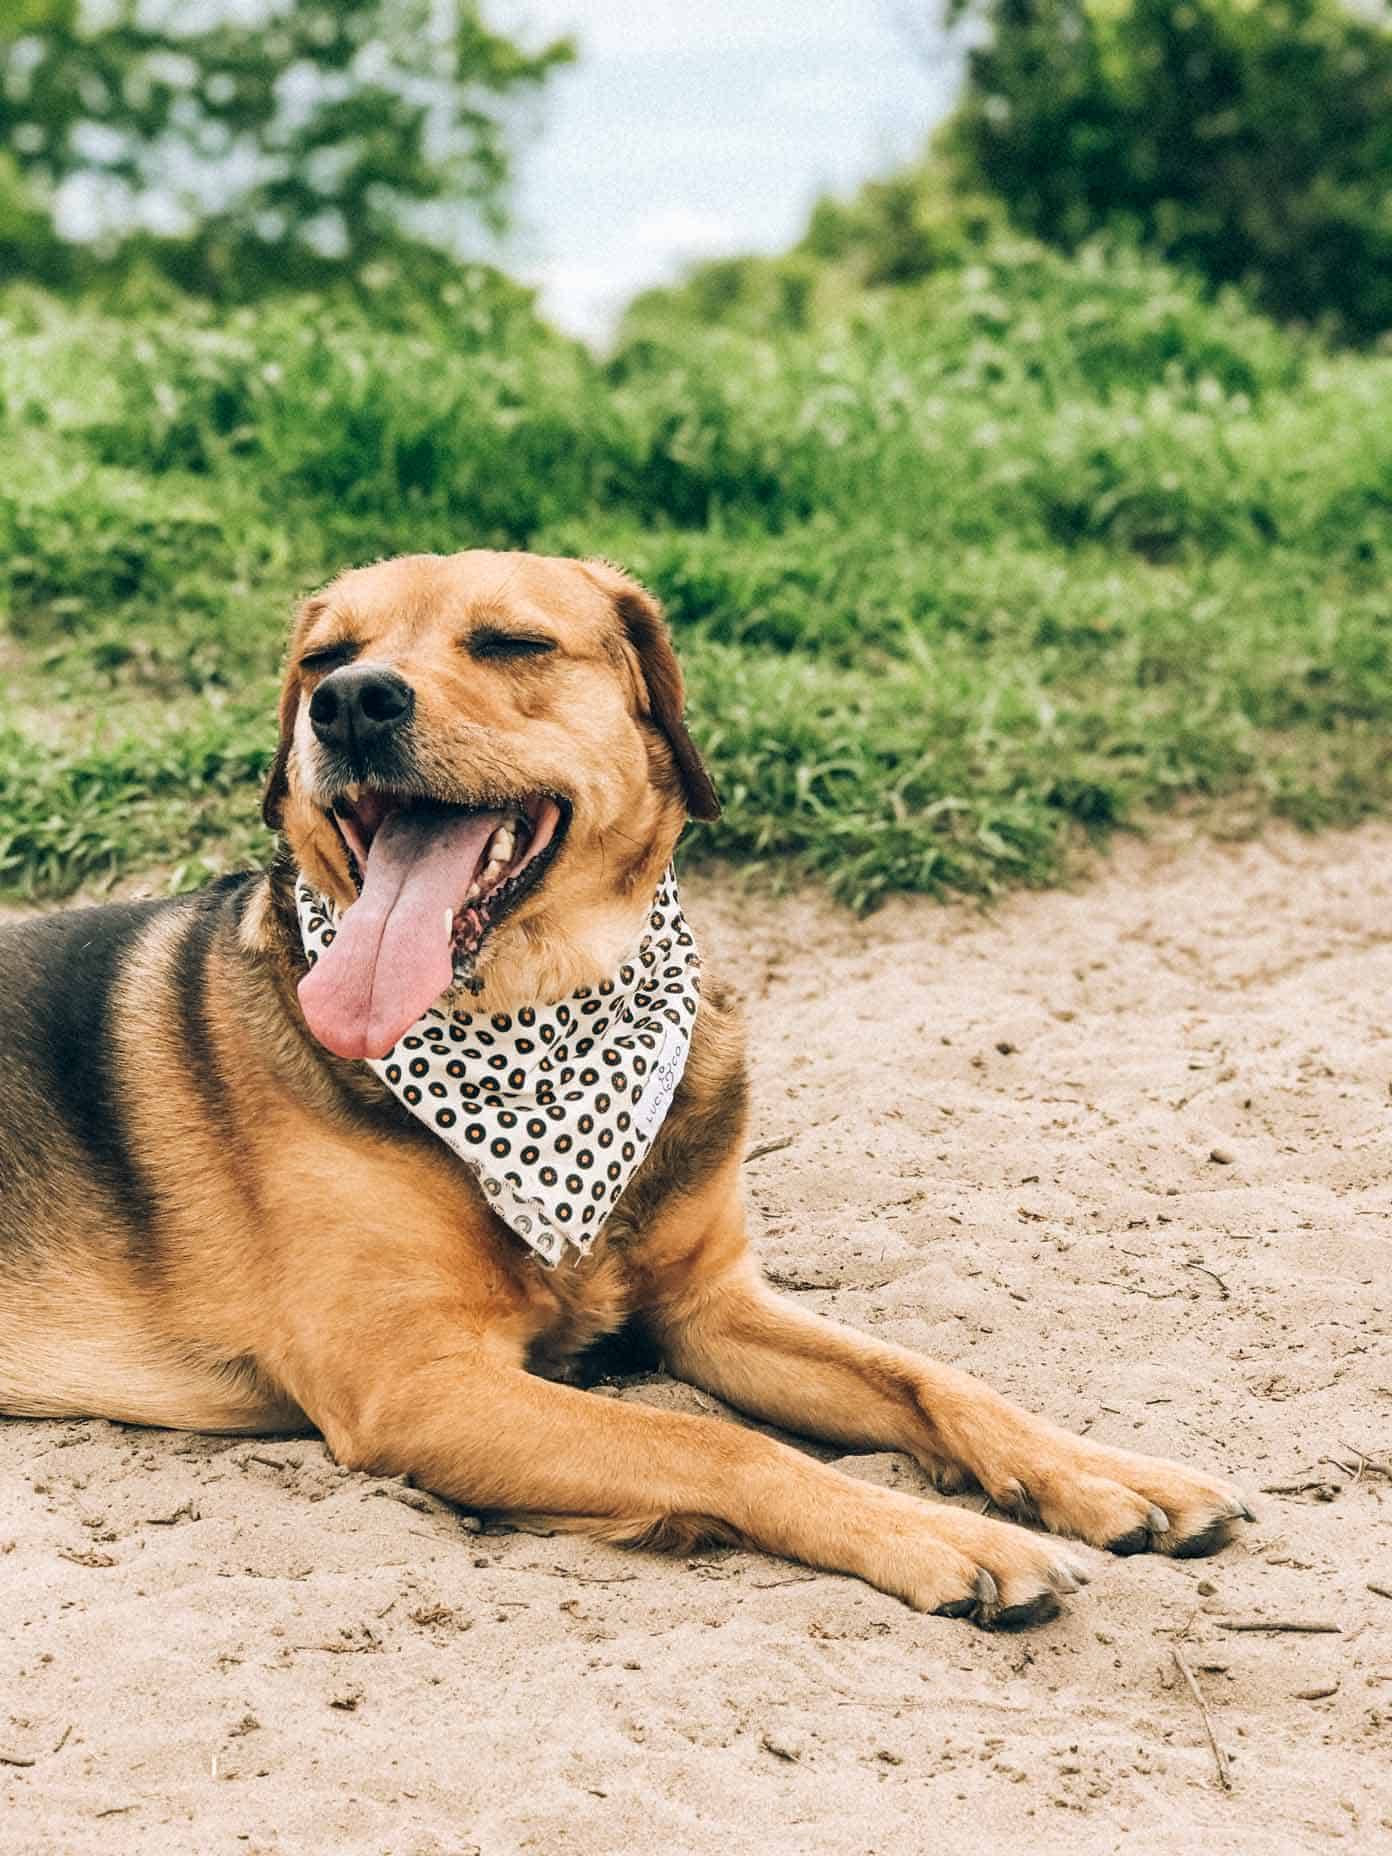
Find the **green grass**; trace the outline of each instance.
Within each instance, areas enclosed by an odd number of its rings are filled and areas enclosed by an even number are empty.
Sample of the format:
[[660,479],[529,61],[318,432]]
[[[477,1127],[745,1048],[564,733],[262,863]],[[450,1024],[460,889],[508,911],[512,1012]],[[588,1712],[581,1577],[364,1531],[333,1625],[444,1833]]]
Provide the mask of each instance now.
[[1090,252],[1069,261],[1001,240],[914,286],[839,296],[827,312],[757,313],[766,274],[712,327],[683,292],[643,300],[615,354],[603,363],[521,317],[495,333],[427,316],[391,329],[316,303],[140,323],[11,295],[0,322],[0,890],[54,897],[156,864],[177,885],[266,848],[255,797],[271,747],[278,657],[293,597],[341,565],[398,550],[492,544],[611,555],[645,577],[667,602],[689,674],[693,729],[708,751],[727,811],[692,847],[812,870],[857,906],[895,889],[977,893],[1057,879],[1078,844],[1176,803],[1224,824],[1351,822],[1392,799],[1392,357],[1336,355],[1133,255]]

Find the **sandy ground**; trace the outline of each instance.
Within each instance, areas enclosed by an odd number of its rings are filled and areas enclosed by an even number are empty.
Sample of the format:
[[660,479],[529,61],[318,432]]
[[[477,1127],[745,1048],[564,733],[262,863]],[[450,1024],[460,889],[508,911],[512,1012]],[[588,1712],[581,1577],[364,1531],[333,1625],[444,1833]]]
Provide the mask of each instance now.
[[[1392,1065],[1392,828],[1312,841],[1123,850],[1086,890],[1013,899],[994,916],[901,902],[860,923],[805,895],[770,904],[725,882],[687,886],[710,948],[743,973],[752,1019],[759,1142],[783,1142],[747,1168],[768,1267],[801,1302],[973,1368],[1016,1397],[1096,1436],[1229,1471],[1260,1497],[1260,1523],[1216,1561],[1112,1561],[1055,1625],[1014,1639],[916,1615],[861,1585],[734,1550],[665,1562],[563,1537],[488,1532],[417,1491],[339,1471],[317,1441],[198,1438],[91,1423],[0,1423],[0,1845],[9,1856],[80,1852],[643,1853],[993,1851],[1295,1851],[1392,1848],[1392,1356],[1389,1343]],[[1173,1665],[1176,1647],[1195,1675],[1232,1768],[1221,1790],[1200,1711]],[[609,1394],[703,1411],[715,1401],[652,1378]],[[920,1488],[906,1460],[862,1456],[851,1473]],[[1323,1635],[1226,1629],[1256,1620],[1332,1624]]]

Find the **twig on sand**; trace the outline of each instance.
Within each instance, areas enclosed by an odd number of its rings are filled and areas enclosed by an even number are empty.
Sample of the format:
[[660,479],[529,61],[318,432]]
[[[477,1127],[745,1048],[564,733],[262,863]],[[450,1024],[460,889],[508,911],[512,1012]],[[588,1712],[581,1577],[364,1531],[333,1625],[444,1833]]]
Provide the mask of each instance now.
[[1392,1588],[1375,1583],[1369,1582],[1366,1589],[1372,1593],[1386,1599],[1392,1600]]
[[820,1291],[835,1290],[843,1285],[838,1281],[819,1280],[786,1274],[767,1267],[764,1273],[769,1283],[775,1287],[790,1292]]
[[1214,1756],[1218,1779],[1223,1789],[1232,1790],[1232,1783],[1227,1758],[1217,1739],[1209,1709],[1189,1667],[1179,1650],[1173,1647],[1172,1657],[1190,1693],[1200,1710],[1209,1742]]
[[746,1164],[789,1147],[796,1138],[793,1134],[754,1145],[745,1155]]
[[1164,1292],[1151,1291],[1136,1285],[1113,1279],[1099,1279],[1103,1286],[1111,1286],[1129,1293],[1138,1294],[1153,1300],[1174,1299],[1183,1295],[1185,1291],[1180,1289]]
[[1326,1455],[1320,1458],[1320,1462],[1326,1463],[1338,1469],[1345,1475],[1351,1477],[1350,1487],[1356,1486],[1364,1473],[1365,1463],[1360,1460],[1356,1467],[1350,1465],[1335,1457]]
[[571,1579],[579,1583],[591,1585],[609,1585],[632,1582],[639,1576],[635,1573],[627,1573],[609,1576],[600,1576],[581,1573],[558,1563],[551,1569],[555,1575]]
[[1339,1446],[1359,1459],[1359,1475],[1365,1470],[1392,1479],[1392,1465],[1373,1457],[1356,1447],[1341,1441]]
[[1281,1495],[1297,1495],[1314,1492],[1318,1499],[1326,1501],[1334,1499],[1341,1491],[1341,1485],[1331,1482],[1326,1479],[1316,1479],[1299,1483],[1289,1484],[1262,1485],[1260,1492],[1264,1494]]
[[1178,1642],[1182,1642],[1189,1634],[1193,1626],[1201,1614],[1202,1607],[1196,1604],[1189,1617],[1182,1626],[1176,1629],[1172,1627],[1158,1627],[1159,1634],[1170,1635]]
[[[0,1750],[0,1765],[22,1768],[33,1768],[37,1762],[37,1756],[28,1756],[10,1753]],[[69,1723],[51,1750],[50,1756],[61,1751],[73,1731],[73,1724]]]
[[1209,1276],[1218,1286],[1222,1299],[1229,1299],[1230,1291],[1226,1283],[1218,1273],[1206,1265],[1194,1260],[1186,1260],[1185,1266],[1197,1270]]
[[1288,1633],[1299,1634],[1342,1634],[1342,1627],[1335,1622],[1298,1620],[1217,1620],[1218,1628],[1235,1632]]

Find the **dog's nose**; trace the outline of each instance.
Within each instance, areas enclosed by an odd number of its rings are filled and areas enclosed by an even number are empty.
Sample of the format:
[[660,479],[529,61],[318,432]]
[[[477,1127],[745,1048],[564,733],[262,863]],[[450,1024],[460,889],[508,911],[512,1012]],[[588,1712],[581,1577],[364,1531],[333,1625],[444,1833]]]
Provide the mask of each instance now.
[[383,666],[349,665],[332,672],[319,683],[310,699],[309,716],[316,736],[325,745],[349,756],[369,751],[405,726],[414,711],[414,690],[397,672]]

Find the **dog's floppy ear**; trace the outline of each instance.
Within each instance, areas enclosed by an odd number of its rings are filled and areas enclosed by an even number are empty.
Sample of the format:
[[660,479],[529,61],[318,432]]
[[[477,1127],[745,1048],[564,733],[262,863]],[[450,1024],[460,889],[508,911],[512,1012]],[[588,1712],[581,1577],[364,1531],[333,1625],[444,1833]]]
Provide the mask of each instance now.
[[288,795],[288,765],[301,693],[299,673],[295,663],[296,645],[308,624],[323,611],[327,602],[322,596],[316,595],[304,601],[298,609],[292,631],[286,674],[279,707],[279,737],[276,752],[268,773],[262,800],[262,817],[266,825],[273,830],[279,829],[285,800]]
[[625,639],[636,656],[649,717],[666,738],[680,776],[688,815],[697,820],[714,821],[721,813],[719,796],[684,722],[684,682],[666,623],[655,599],[634,580],[605,561],[594,559],[583,562],[583,569],[613,600],[622,625]]
[[288,673],[280,704],[280,729],[278,745],[264,786],[261,811],[264,823],[272,830],[279,830],[285,800],[288,795],[288,763],[300,694],[298,673],[292,670]]

